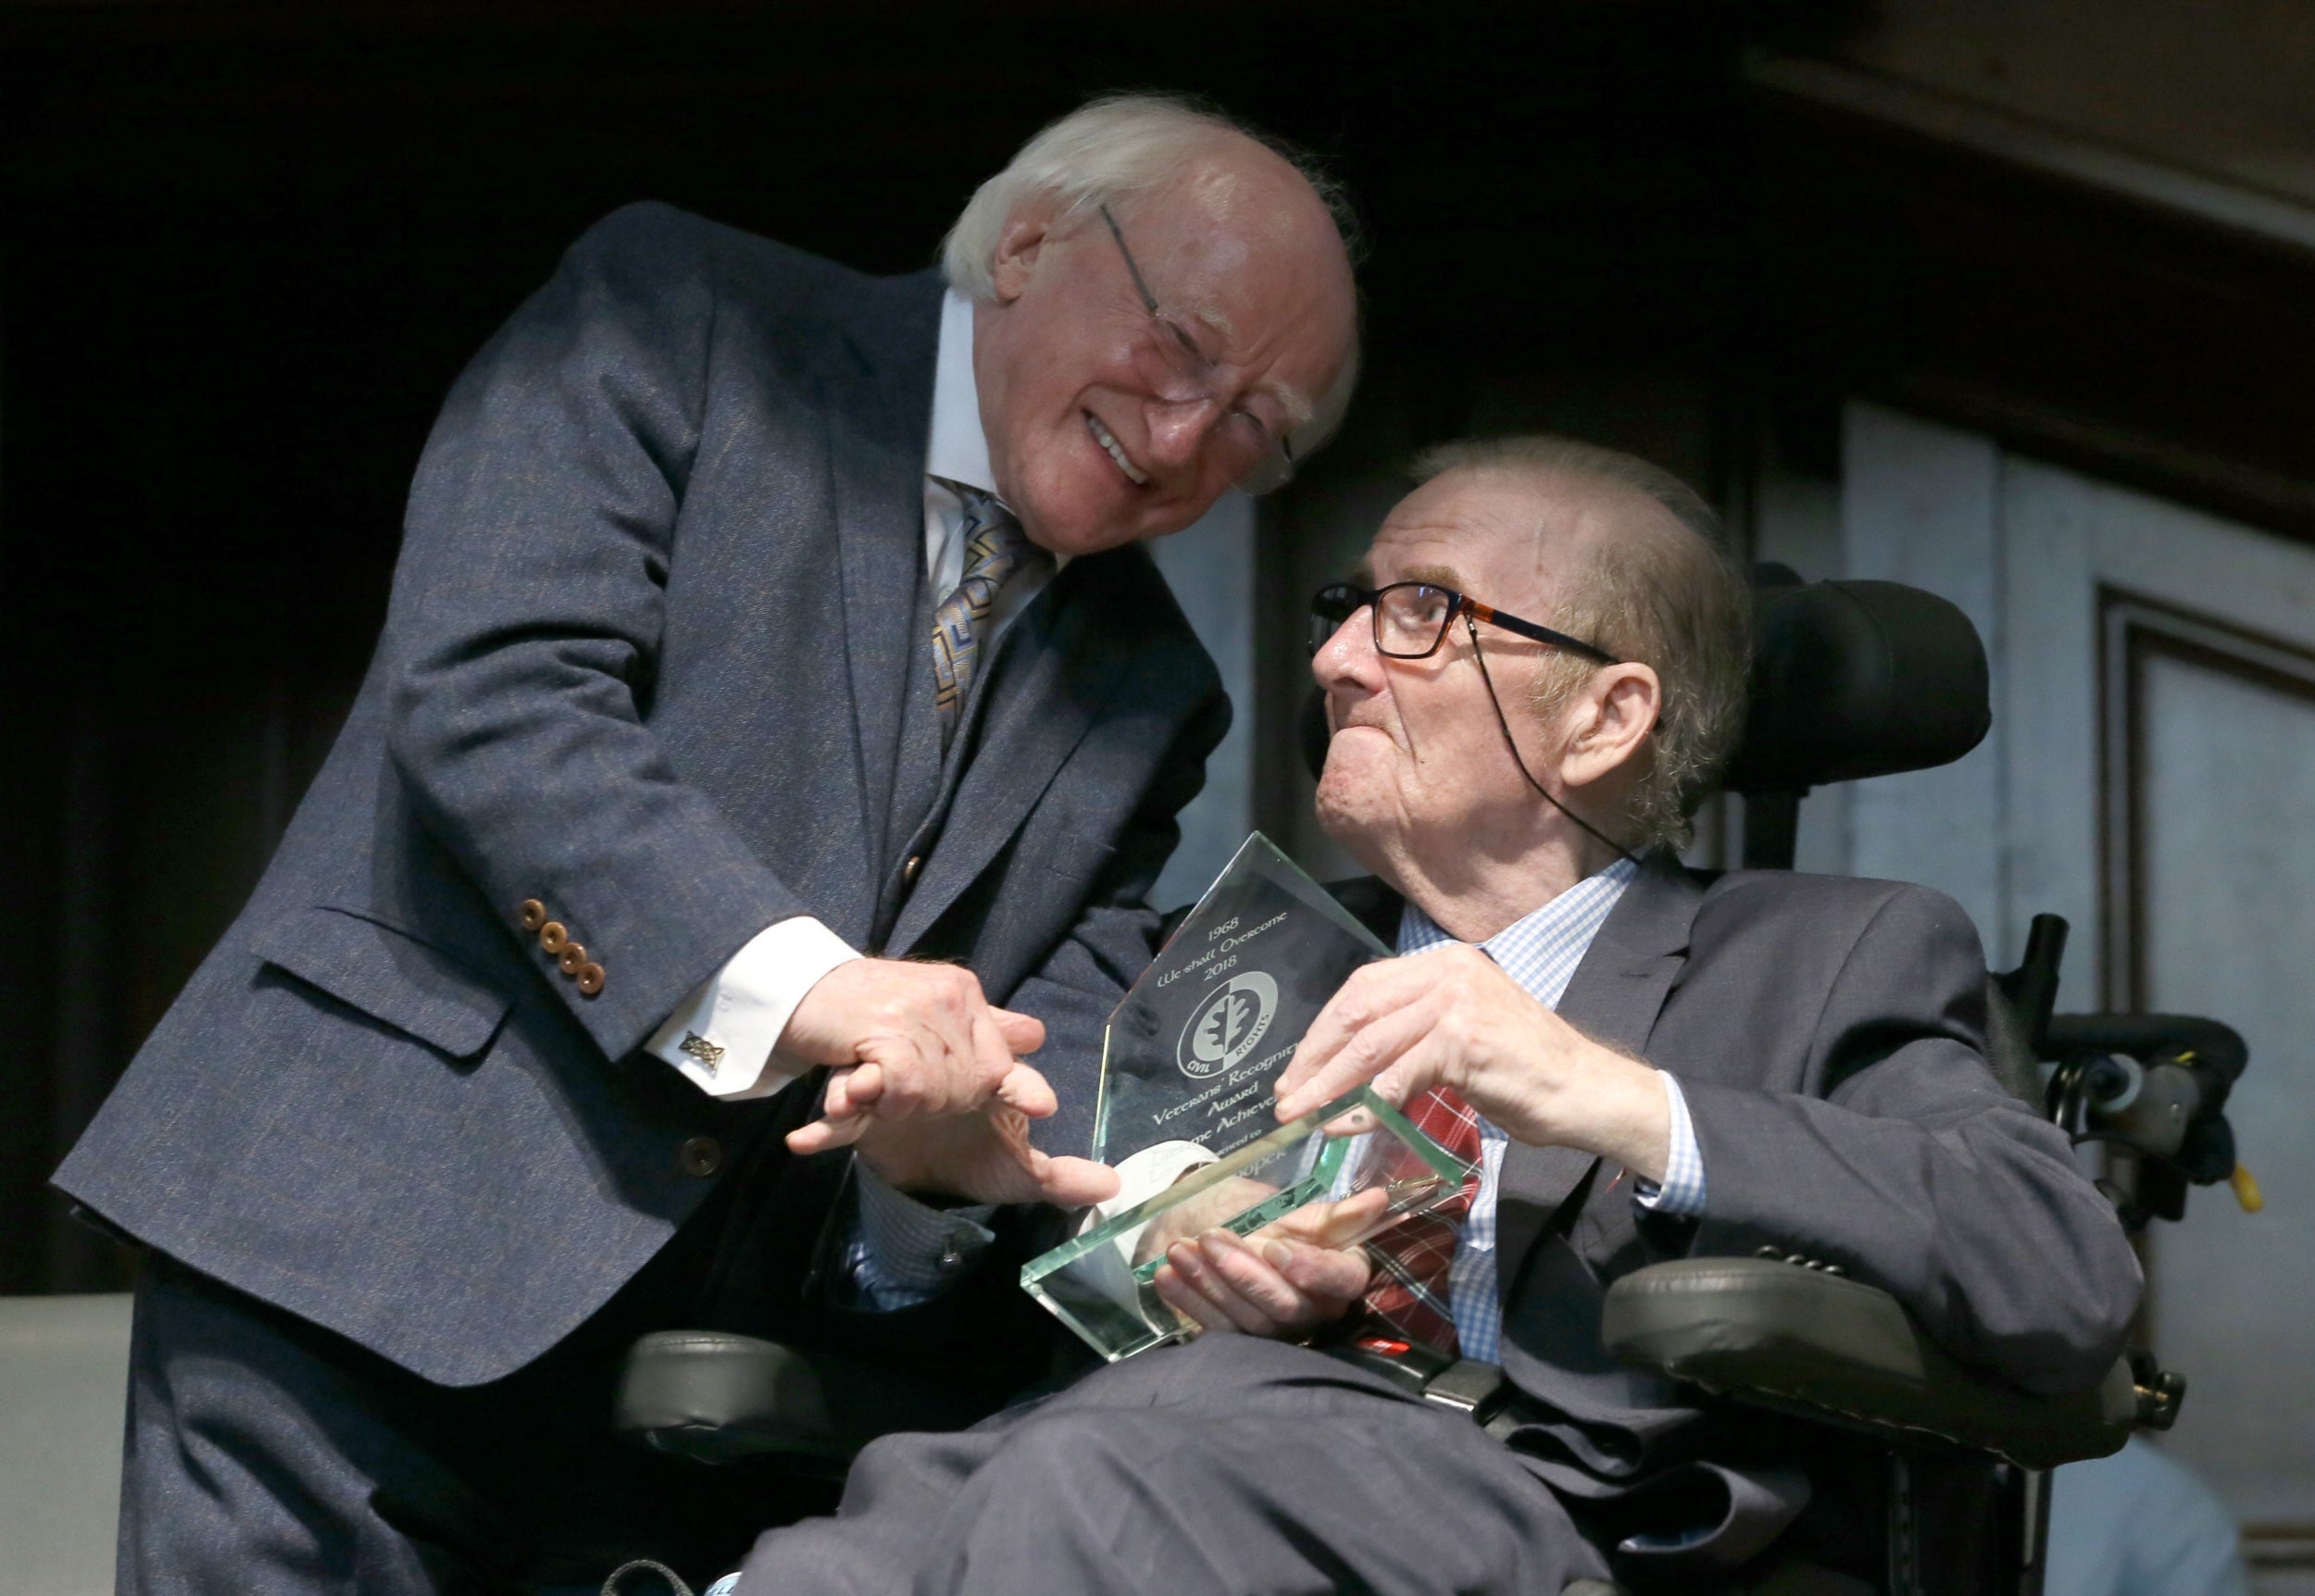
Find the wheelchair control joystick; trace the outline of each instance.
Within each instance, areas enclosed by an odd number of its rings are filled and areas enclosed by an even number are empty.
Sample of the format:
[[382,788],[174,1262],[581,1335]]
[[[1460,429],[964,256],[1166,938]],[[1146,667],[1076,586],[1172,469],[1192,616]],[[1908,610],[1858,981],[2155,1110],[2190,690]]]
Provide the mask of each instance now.
[[2108,1014],[2057,1016],[2049,1023],[2042,1052],[2056,1064],[2047,1084],[2046,1108],[2077,1144],[2102,1144],[2109,1151],[2109,1168],[2101,1182],[2127,1228],[2136,1232],[2153,1218],[2182,1218],[2187,1186],[2228,1182],[2246,1213],[2259,1206],[2257,1183],[2237,1163],[2234,1132],[2223,1113],[2233,1086],[2248,1061],[2241,1035],[2217,1021],[2186,1016]]
[[2181,1372],[2160,1370],[2151,1353],[2134,1349],[2129,1355],[2134,1378],[2136,1425],[2150,1430],[2166,1431],[2174,1424],[2185,1394],[2186,1379]]

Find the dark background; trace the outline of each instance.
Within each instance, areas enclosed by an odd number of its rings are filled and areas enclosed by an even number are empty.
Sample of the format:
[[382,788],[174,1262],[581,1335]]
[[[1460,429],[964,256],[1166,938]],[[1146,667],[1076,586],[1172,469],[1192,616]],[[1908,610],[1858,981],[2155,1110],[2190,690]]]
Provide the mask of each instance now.
[[69,1222],[43,1183],[145,1032],[247,892],[353,693],[382,614],[406,483],[438,401],[461,364],[591,220],[627,200],[655,197],[878,271],[919,268],[968,194],[1034,128],[1095,91],[1187,88],[1318,150],[1350,184],[1369,231],[1370,373],[1346,436],[1263,516],[1257,783],[1265,814],[1297,805],[1286,730],[1310,551],[1413,446],[1473,429],[1550,426],[1649,454],[1717,494],[1741,533],[1762,471],[1831,479],[1843,396],[1878,393],[2298,537],[2315,531],[2313,272],[2299,256],[2018,171],[1983,155],[1763,93],[1747,69],[1764,53],[1834,48],[1857,7],[1646,4],[1331,7],[1288,5],[389,5],[223,6],[0,4],[0,1291],[115,1289],[125,1277],[112,1244]]

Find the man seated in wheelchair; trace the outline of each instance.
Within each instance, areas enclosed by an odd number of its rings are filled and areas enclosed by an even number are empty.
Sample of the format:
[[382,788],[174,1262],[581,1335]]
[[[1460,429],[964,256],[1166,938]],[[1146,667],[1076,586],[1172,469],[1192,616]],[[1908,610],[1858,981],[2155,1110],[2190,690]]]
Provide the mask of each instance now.
[[[1324,829],[1379,879],[1377,926],[1399,954],[1352,977],[1306,1039],[1281,1084],[1277,1114],[1293,1118],[1366,1081],[1480,1163],[1468,1207],[1427,1246],[1335,1251],[1276,1231],[1242,1241],[1217,1229],[1173,1244],[1158,1287],[1204,1334],[1119,1363],[959,1435],[895,1435],[860,1454],[839,1515],[767,1533],[739,1577],[742,1596],[833,1591],[1277,1593],[1349,1590],[1544,1592],[1608,1577],[1699,1590],[1768,1544],[1829,1482],[1752,1462],[1768,1418],[1699,1407],[1693,1393],[1617,1365],[1601,1351],[1601,1299],[1617,1278],[1672,1257],[1796,1254],[1889,1291],[1952,1354],[2033,1393],[2092,1385],[2113,1365],[2140,1291],[2139,1269],[2107,1202],[2072,1166],[2065,1136],[2001,1088],[1986,1059],[1987,973],[1972,925],[1946,897],[1908,884],[1757,872],[1700,883],[1672,855],[1739,731],[1746,677],[1749,603],[1708,506],[1684,485],[1641,461],[1558,440],[1456,445],[1432,455],[1352,578],[1315,599],[1312,665],[1332,734],[1317,801]],[[1326,1349],[1364,1332],[1501,1365],[1515,1395],[1489,1425],[1415,1397]],[[871,1278],[932,1278],[909,1259],[866,1256]]]

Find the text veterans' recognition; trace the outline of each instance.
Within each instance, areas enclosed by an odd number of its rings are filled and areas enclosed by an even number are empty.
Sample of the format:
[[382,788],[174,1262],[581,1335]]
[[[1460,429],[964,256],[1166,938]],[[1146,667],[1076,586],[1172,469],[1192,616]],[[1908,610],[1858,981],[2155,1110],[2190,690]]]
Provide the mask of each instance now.
[[1275,1129],[1271,1088],[1319,1013],[1354,970],[1391,951],[1259,832],[1251,835],[1114,1013],[1107,1029],[1093,1157],[1112,1165],[1161,1141],[1192,1141],[1223,1156]]

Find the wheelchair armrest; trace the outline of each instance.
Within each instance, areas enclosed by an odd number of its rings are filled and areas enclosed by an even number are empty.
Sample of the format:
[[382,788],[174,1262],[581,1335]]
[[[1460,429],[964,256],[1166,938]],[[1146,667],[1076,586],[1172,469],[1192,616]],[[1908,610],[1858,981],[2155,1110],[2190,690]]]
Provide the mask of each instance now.
[[751,1457],[782,1456],[802,1465],[841,1465],[876,1437],[900,1429],[959,1429],[984,1415],[969,1403],[932,1384],[837,1355],[724,1332],[665,1331],[643,1336],[627,1353],[615,1402],[614,1429],[656,1449],[709,1465]]
[[1641,1269],[1613,1284],[1607,1294],[1602,1332],[1609,1352],[1620,1361],[1703,1387],[1715,1394],[1898,1440],[1926,1436],[1992,1453],[2031,1470],[2109,1454],[2121,1449],[2134,1427],[2138,1403],[2129,1365],[2120,1362],[2098,1387],[2058,1396],[2031,1395],[1961,1366],[1934,1346],[1891,1295],[1874,1287],[1775,1258],[1685,1259]]

